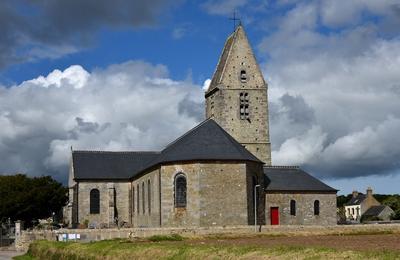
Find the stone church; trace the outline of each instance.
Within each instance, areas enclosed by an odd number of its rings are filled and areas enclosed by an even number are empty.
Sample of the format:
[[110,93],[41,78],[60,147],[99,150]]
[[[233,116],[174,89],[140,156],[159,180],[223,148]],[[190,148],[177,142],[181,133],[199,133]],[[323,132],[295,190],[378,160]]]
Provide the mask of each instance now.
[[269,135],[267,86],[242,26],[240,24],[227,39],[208,90],[205,94],[207,119],[168,145],[163,150],[151,152],[127,151],[116,152],[106,151],[72,151],[69,178],[69,203],[66,210],[70,227],[85,223],[90,227],[108,227],[116,225],[131,227],[198,227],[251,225],[255,223],[265,225],[336,225],[336,190],[323,183],[298,167],[288,166],[271,166],[271,148]]

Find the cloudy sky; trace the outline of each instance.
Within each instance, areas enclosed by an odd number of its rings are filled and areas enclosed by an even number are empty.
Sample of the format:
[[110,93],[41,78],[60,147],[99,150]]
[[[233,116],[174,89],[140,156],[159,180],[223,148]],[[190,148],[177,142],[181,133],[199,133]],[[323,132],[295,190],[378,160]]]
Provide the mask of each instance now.
[[237,9],[269,86],[270,119],[273,165],[299,165],[344,193],[372,186],[378,193],[400,193],[400,0],[359,0],[271,1],[227,0],[192,1],[68,0],[5,0],[0,3],[0,173],[9,174],[20,172],[32,175],[51,175],[62,182],[66,180],[71,145],[74,149],[111,150],[157,150],[204,119],[203,85],[212,75],[225,40],[232,31],[233,23],[228,19]]

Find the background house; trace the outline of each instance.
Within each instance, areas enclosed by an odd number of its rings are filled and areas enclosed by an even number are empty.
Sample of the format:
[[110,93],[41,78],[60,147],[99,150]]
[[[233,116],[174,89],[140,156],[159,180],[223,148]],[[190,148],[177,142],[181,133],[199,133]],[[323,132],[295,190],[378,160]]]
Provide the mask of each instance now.
[[362,218],[374,219],[389,220],[391,215],[395,212],[389,207],[382,204],[374,198],[372,188],[368,187],[366,194],[360,193],[356,191],[353,191],[353,195],[349,202],[344,205],[345,211],[346,220],[360,222]]

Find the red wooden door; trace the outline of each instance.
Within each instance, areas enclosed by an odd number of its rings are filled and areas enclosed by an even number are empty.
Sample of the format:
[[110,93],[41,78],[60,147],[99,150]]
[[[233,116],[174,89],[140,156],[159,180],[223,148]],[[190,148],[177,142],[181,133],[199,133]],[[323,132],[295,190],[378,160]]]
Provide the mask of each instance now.
[[271,216],[271,225],[279,225],[279,207],[272,207],[270,208]]

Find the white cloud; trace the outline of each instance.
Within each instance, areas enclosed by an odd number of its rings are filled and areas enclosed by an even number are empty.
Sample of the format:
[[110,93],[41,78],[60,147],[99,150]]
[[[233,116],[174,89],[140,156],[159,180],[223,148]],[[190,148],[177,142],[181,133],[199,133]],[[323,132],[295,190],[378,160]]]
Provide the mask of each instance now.
[[205,91],[207,91],[211,83],[211,79],[206,79],[203,84],[202,89]]
[[50,73],[46,77],[40,76],[34,79],[23,82],[22,84],[32,84],[43,87],[47,87],[52,86],[59,87],[69,85],[75,88],[82,88],[86,84],[90,74],[79,65],[74,65],[69,67],[63,71],[57,69]]
[[367,12],[374,15],[387,16],[393,15],[392,10],[393,6],[400,4],[397,0],[382,0],[378,1],[374,0],[360,0],[342,1],[338,1],[322,0],[321,3],[321,17],[324,24],[330,26],[335,27],[339,26],[352,25],[362,22],[362,16]]
[[235,9],[236,9],[245,5],[249,1],[247,0],[210,0],[206,2],[201,6],[210,14],[223,15],[231,15]]
[[[268,63],[262,65],[269,84],[271,141],[273,146],[273,164],[299,164],[309,168],[315,174],[333,178],[386,174],[399,172],[400,166],[397,162],[400,155],[400,146],[396,139],[396,133],[400,132],[400,112],[399,108],[400,98],[400,39],[389,34],[382,34],[383,29],[387,25],[381,21],[393,19],[393,1],[349,1],[344,5],[331,1],[304,1],[291,7],[281,18],[278,29],[264,38],[259,46],[260,51],[269,55]],[[347,13],[364,15],[369,14],[383,17],[375,20],[367,20],[362,17],[356,21],[347,18]],[[335,12],[338,22],[328,19],[328,12]],[[348,8],[352,10],[341,10]]]
[[323,150],[326,139],[327,134],[322,132],[321,128],[317,126],[312,126],[307,132],[301,135],[290,138],[284,141],[280,146],[278,151],[272,151],[273,165],[301,165],[317,159],[317,158]]
[[177,81],[170,79],[166,67],[162,65],[153,65],[139,61],[131,61],[121,64],[113,65],[105,69],[99,69],[89,72],[77,65],[69,67],[63,71],[56,70],[51,73],[9,88],[0,88],[0,123],[2,127],[0,134],[0,172],[26,172],[30,174],[59,174],[58,179],[65,179],[71,145],[74,149],[127,150],[157,150],[192,127],[201,120],[202,114],[195,107],[203,107],[203,99],[201,87],[188,82]]

